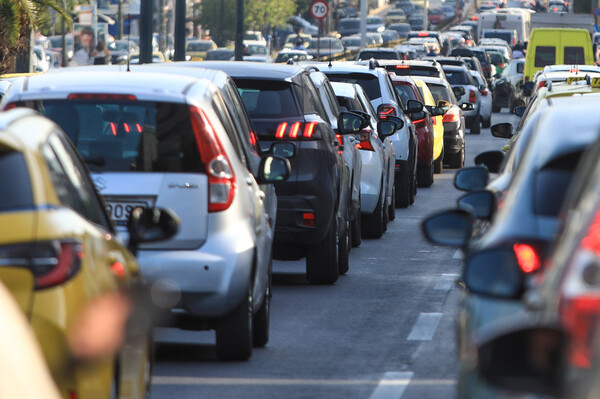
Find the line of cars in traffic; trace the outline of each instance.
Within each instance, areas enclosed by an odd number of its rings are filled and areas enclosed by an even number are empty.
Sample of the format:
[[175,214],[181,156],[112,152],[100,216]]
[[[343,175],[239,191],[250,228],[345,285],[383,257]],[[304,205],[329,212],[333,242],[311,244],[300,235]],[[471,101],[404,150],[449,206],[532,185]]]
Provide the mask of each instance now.
[[[457,320],[457,334],[459,365],[458,396],[462,398],[489,397],[530,397],[531,393],[550,397],[589,398],[597,396],[598,314],[598,280],[594,277],[597,266],[597,212],[599,205],[597,192],[598,148],[600,121],[593,110],[598,106],[600,84],[590,76],[594,72],[580,73],[584,69],[599,71],[597,66],[568,66],[571,72],[564,73],[565,66],[549,66],[562,73],[562,79],[540,87],[526,106],[517,110],[521,120],[515,132],[509,122],[492,126],[492,135],[510,140],[508,153],[493,150],[475,157],[475,163],[486,165],[460,169],[455,176],[455,187],[468,192],[457,200],[458,208],[431,215],[422,223],[425,236],[433,243],[461,247],[465,255],[460,285],[463,289]],[[489,182],[489,172],[500,173]]]

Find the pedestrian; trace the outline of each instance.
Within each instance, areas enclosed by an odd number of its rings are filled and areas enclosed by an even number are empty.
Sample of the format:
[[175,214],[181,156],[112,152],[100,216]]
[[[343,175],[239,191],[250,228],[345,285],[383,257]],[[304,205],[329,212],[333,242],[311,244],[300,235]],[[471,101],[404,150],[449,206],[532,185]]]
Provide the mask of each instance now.
[[294,42],[294,47],[293,45],[292,50],[306,50],[305,46],[304,45],[304,41],[300,35],[298,35]]
[[95,54],[94,37],[94,31],[90,27],[85,27],[79,32],[78,36],[80,48],[74,53],[73,60],[74,64],[80,66],[89,65],[93,64],[94,60],[93,58]]
[[96,65],[100,65],[109,64],[111,63],[110,52],[106,46],[103,40],[98,40],[98,44],[96,47],[96,51],[94,56],[94,60],[93,64]]

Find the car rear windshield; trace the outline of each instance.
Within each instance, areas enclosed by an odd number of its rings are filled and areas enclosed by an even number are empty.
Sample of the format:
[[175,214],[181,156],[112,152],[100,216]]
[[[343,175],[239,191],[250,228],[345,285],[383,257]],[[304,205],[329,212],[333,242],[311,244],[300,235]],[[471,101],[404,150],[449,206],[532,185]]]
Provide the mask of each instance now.
[[186,50],[189,51],[206,51],[212,49],[213,47],[212,43],[188,43],[187,46]]
[[2,195],[0,195],[0,212],[12,211],[16,211],[24,209],[33,208],[34,204],[32,191],[26,163],[22,153],[0,149],[0,184],[3,189]]
[[583,47],[564,47],[564,64],[585,64],[584,49]]
[[510,45],[512,40],[512,36],[510,32],[509,32],[488,31],[483,33],[483,37],[486,38],[496,38],[504,40],[504,41]]
[[296,117],[301,115],[300,111],[294,98],[294,93],[291,83],[279,81],[258,80],[244,79],[234,79],[243,101],[249,114],[252,119],[268,119],[292,117]]
[[549,65],[554,65],[556,62],[556,48],[553,46],[539,46],[534,49],[535,53],[534,64],[535,67],[543,67]]
[[399,59],[399,57],[397,53],[393,51],[362,51],[359,55],[358,59],[363,60],[367,60],[372,58],[377,59]]
[[385,67],[388,72],[393,72],[399,76],[417,76],[436,77],[440,77],[440,73],[438,69],[434,67],[423,66],[413,65],[406,67],[406,65],[390,65]]
[[466,72],[462,70],[455,71],[449,70],[444,70],[448,81],[452,85],[474,85],[472,78]]
[[191,122],[189,109],[187,104],[145,101],[110,100],[100,99],[80,100],[46,100],[37,103],[36,108],[46,116],[56,122],[66,133],[82,155],[91,171],[114,172],[136,171],[143,172],[168,172],[185,173],[204,172]]
[[580,150],[562,156],[546,164],[537,174],[535,179],[534,196],[534,212],[539,215],[556,217],[559,213],[567,193],[571,181],[582,154]]
[[407,84],[399,82],[394,82],[394,87],[404,106],[405,104],[406,106],[407,101],[412,99],[413,100],[421,101],[416,95],[409,83]]
[[356,83],[360,85],[368,96],[370,100],[374,100],[381,97],[381,92],[379,80],[377,76],[371,74],[365,73],[351,73],[345,74],[327,73],[328,80],[335,82],[352,83]]
[[429,83],[427,83],[427,87],[428,87],[436,103],[436,104],[441,100],[447,101],[451,103],[453,103],[453,102],[448,91],[446,87],[442,85],[438,85]]
[[354,28],[358,29],[360,26],[360,20],[356,19],[348,20],[341,19],[343,20],[340,20],[340,28],[350,29]]

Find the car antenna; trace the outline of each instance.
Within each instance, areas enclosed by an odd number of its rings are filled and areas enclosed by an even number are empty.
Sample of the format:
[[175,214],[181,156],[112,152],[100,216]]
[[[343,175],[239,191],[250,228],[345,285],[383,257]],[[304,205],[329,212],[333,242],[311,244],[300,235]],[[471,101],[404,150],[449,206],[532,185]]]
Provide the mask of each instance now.
[[331,44],[331,40],[329,40],[329,62],[328,67],[332,67],[332,63],[331,59],[332,57]]
[[[130,51],[130,46],[131,26],[129,27],[127,38],[127,67],[126,72],[131,72],[130,67],[130,60],[131,56]],[[128,18],[131,22],[131,16],[132,15],[128,14]]]

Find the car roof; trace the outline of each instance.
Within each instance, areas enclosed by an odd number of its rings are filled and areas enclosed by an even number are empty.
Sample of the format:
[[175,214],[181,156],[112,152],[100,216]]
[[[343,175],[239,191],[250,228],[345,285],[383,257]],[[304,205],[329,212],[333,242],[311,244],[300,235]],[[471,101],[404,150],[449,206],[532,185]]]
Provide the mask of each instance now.
[[193,66],[224,71],[229,75],[236,78],[259,78],[267,80],[288,80],[303,72],[303,68],[296,65],[279,64],[271,63],[262,63],[238,61],[189,61],[185,63]]
[[446,71],[458,71],[460,70],[465,71],[469,71],[469,68],[465,67],[466,66],[452,65],[442,65],[443,70]]
[[386,73],[385,70],[378,68],[370,69],[368,65],[360,65],[351,63],[343,62],[334,62],[330,64],[324,62],[322,63],[310,63],[309,61],[308,65],[315,65],[320,71],[325,73],[330,72],[334,72],[361,73],[365,73],[374,75],[378,75],[378,70],[383,73]]
[[332,87],[336,95],[337,96],[351,98],[358,98],[357,94],[356,89],[353,83],[339,82],[331,82]]

